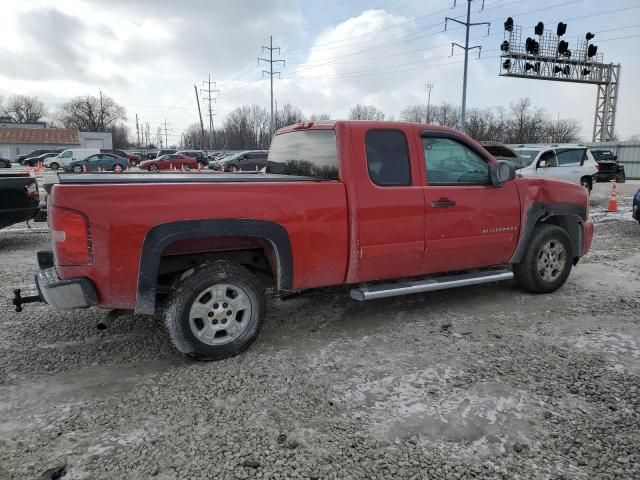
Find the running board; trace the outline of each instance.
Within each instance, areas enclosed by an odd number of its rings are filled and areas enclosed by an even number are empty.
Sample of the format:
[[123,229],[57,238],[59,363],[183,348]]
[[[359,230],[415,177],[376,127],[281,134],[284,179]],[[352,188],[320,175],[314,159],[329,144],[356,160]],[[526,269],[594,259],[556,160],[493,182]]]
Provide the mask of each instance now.
[[355,300],[362,301],[416,293],[426,292],[446,289],[509,280],[515,276],[511,270],[489,270],[471,273],[459,274],[435,277],[427,277],[422,279],[401,281],[390,283],[367,285],[360,286],[351,290],[351,297]]

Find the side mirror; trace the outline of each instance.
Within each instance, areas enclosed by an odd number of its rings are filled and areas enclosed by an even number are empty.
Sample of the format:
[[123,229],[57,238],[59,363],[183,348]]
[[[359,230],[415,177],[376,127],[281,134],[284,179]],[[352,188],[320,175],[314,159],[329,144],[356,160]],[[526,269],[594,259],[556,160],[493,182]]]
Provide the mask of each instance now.
[[499,161],[497,165],[492,165],[491,170],[491,179],[494,186],[499,188],[503,186],[508,181],[513,180],[516,176],[516,168],[511,162],[505,161]]

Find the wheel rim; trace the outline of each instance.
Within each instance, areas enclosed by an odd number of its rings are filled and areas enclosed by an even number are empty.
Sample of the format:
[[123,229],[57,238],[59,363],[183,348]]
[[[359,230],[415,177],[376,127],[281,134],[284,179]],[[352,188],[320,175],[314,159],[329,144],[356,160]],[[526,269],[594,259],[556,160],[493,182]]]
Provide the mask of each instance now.
[[119,165],[115,165],[114,168],[114,172],[118,173],[122,172],[122,167]]
[[547,282],[552,282],[558,279],[564,271],[566,262],[566,250],[562,243],[556,240],[550,240],[541,249],[538,256],[538,272],[541,278]]
[[208,345],[217,346],[229,343],[237,339],[248,327],[252,314],[252,307],[250,298],[244,289],[232,284],[218,284],[207,288],[200,293],[193,302],[189,314],[189,324],[192,332],[198,340]]
[[157,171],[158,169],[159,168],[155,165],[151,165],[150,168],[151,171]]
[[186,171],[190,170],[190,166],[188,164],[184,164],[183,167],[185,171]]
[[74,172],[76,173],[80,173],[82,172],[82,168],[78,166],[75,166],[73,169]]

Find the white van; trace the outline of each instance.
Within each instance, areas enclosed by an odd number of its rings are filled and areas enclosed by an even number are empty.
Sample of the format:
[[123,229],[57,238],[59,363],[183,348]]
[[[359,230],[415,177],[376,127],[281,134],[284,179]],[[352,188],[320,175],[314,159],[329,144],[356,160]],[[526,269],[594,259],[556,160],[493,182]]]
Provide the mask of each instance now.
[[44,162],[45,167],[48,167],[55,170],[75,160],[82,160],[92,155],[100,153],[100,149],[94,148],[72,148],[64,150],[57,156],[47,158]]
[[591,191],[594,181],[594,176],[598,170],[598,165],[587,146],[559,144],[557,145],[511,145],[511,147],[527,161],[528,166],[518,170],[517,173],[526,176],[539,176],[545,178],[551,178],[568,181],[572,183],[579,184]]

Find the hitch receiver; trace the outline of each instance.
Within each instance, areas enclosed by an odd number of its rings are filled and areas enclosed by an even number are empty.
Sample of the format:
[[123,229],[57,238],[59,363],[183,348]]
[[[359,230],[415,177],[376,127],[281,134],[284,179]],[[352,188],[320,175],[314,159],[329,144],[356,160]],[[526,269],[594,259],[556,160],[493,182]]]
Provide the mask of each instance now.
[[21,289],[14,289],[13,291],[14,295],[12,303],[15,307],[16,312],[22,312],[22,305],[26,303],[42,302],[42,298],[38,295],[29,296],[23,297],[21,295]]

